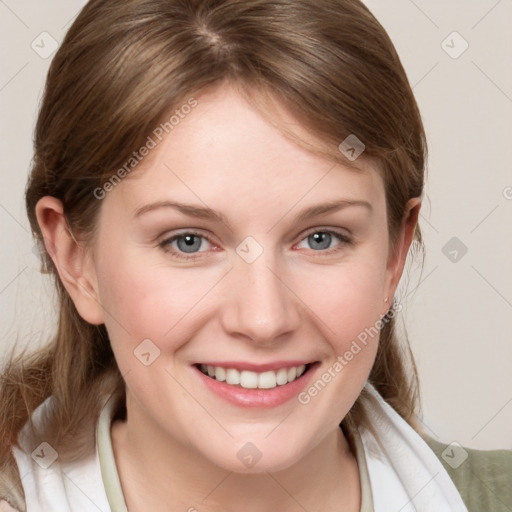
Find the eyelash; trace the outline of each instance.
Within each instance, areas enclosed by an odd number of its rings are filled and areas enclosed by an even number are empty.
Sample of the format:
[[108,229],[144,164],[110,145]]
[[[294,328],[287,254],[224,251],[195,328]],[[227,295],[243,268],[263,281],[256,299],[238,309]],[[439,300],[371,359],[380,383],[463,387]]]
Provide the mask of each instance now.
[[[332,229],[319,229],[317,228],[310,231],[303,236],[299,242],[299,243],[305,240],[310,236],[317,233],[323,233],[332,235],[337,238],[341,244],[348,245],[353,245],[353,239],[346,234]],[[171,252],[168,248],[172,242],[188,235],[192,235],[207,240],[210,244],[215,245],[210,239],[203,234],[193,231],[184,231],[184,232],[174,235],[160,242],[159,245],[165,252]],[[198,258],[200,253],[190,253],[194,256],[190,256],[178,251],[172,251],[172,255],[184,260],[193,260]],[[329,255],[341,249],[337,245],[336,247],[324,250],[313,251],[321,255]]]
[[306,233],[301,239],[300,242],[304,241],[310,236],[314,234],[321,233],[333,235],[340,243],[335,247],[324,250],[320,250],[316,251],[312,249],[309,249],[320,255],[330,255],[341,250],[341,245],[349,246],[353,244],[353,240],[350,236],[345,233],[336,230],[330,229],[316,228]]
[[[159,244],[162,249],[166,252],[170,253],[171,252],[168,248],[172,242],[176,240],[184,237],[188,235],[192,235],[207,240],[210,244],[215,245],[210,239],[203,234],[193,231],[184,231],[184,232],[177,234],[165,239]],[[198,258],[197,254],[201,253],[191,253],[195,256],[189,256],[177,251],[172,251],[172,255],[184,260],[193,260]]]

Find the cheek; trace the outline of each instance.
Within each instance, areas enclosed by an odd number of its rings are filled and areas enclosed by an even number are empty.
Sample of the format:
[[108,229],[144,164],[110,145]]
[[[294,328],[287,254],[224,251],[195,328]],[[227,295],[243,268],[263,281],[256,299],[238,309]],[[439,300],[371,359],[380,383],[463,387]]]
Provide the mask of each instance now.
[[376,261],[372,264],[364,263],[314,270],[307,275],[302,276],[302,281],[311,284],[301,287],[301,295],[313,314],[317,316],[320,322],[324,324],[327,337],[336,348],[342,350],[350,340],[356,338],[361,332],[375,324],[379,319],[383,311],[384,300],[383,293],[383,276],[384,269],[381,262]]
[[118,346],[125,351],[128,345],[133,350],[143,339],[151,339],[161,347],[164,341],[167,349],[177,347],[168,347],[173,341],[172,330],[181,328],[181,323],[188,321],[200,300],[216,281],[189,269],[170,269],[161,264],[155,265],[145,259],[127,255],[122,257],[104,259],[99,269],[98,285],[101,303],[106,313],[105,323],[115,351]]
[[331,269],[322,274],[310,275],[312,286],[308,287],[310,293],[308,304],[311,304],[312,314],[318,317],[315,325],[322,330],[323,337],[328,346],[328,355],[322,368],[310,384],[298,397],[299,403],[305,406],[311,415],[331,418],[331,425],[336,423],[347,414],[359,395],[369,375],[377,353],[381,325],[382,295],[382,265],[375,260],[374,266],[366,263],[348,265],[344,268]]

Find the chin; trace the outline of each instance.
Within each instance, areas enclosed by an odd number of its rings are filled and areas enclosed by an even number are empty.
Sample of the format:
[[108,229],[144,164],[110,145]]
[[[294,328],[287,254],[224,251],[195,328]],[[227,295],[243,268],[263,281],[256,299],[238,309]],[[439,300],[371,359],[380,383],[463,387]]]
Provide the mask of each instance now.
[[307,445],[298,444],[295,440],[277,437],[271,441],[262,436],[250,442],[246,436],[243,440],[231,440],[225,445],[215,443],[215,449],[203,453],[214,465],[227,471],[243,474],[253,474],[282,471],[288,469],[299,461],[308,453]]

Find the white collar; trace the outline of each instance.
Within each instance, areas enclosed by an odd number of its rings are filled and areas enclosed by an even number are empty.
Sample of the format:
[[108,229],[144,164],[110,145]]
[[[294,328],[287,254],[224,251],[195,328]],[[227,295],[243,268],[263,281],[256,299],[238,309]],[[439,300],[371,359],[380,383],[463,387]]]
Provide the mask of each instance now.
[[[367,470],[371,486],[371,497],[366,496],[363,500],[361,512],[394,510],[402,512],[467,512],[459,493],[439,460],[425,442],[383,399],[371,384],[367,383],[365,387],[367,392],[362,400],[363,408],[371,426],[367,428],[359,427],[356,435],[357,455],[363,487]],[[127,512],[116,466],[109,432],[116,402],[112,397],[104,403],[96,429],[96,450],[88,457],[76,462],[62,463],[57,459],[47,468],[43,467],[45,461],[51,461],[51,449],[34,442],[27,423],[21,432],[19,438],[21,449],[14,447],[13,452],[19,468],[26,499],[26,509],[31,512],[68,512],[75,509],[84,512]],[[33,412],[33,420],[36,427],[42,420],[44,410],[51,405],[51,396]]]
[[404,512],[468,512],[457,489],[440,461],[424,440],[381,396],[371,384],[366,383],[367,396],[363,399],[364,409],[368,418],[369,428],[359,428],[364,448],[371,483],[375,511],[393,510]]

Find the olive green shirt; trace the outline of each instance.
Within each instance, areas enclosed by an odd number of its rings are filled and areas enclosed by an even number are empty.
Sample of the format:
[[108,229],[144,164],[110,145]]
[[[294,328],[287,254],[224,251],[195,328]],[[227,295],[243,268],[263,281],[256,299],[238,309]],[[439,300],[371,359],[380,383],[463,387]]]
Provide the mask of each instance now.
[[512,450],[492,450],[486,451],[464,448],[467,453],[467,457],[460,465],[452,463],[454,450],[450,450],[450,446],[424,436],[424,439],[443,464],[450,477],[456,486],[469,512],[512,512]]

